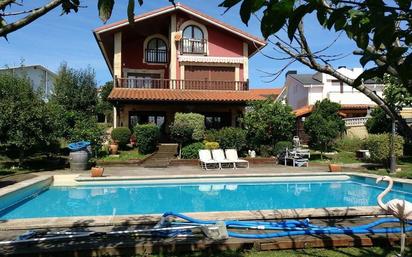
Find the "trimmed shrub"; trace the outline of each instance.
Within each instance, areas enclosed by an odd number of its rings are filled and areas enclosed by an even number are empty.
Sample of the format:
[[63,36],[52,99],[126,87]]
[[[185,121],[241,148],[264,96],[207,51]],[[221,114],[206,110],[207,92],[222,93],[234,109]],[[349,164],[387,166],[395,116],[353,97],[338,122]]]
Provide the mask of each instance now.
[[130,143],[131,132],[129,128],[125,127],[117,127],[119,128],[114,128],[111,133],[111,137],[113,141],[117,142],[119,145],[119,147],[123,148],[129,143]]
[[335,145],[336,149],[340,151],[355,152],[360,149],[362,149],[365,141],[363,139],[355,137],[350,137],[346,136],[336,140]]
[[209,142],[216,142],[218,139],[219,131],[215,129],[209,129],[211,130],[206,130],[205,133],[204,139]]
[[260,156],[263,157],[268,157],[272,156],[273,148],[269,145],[261,145],[260,148]]
[[[370,159],[372,162],[381,163],[386,166],[389,164],[390,156],[390,139],[391,135],[387,133],[382,134],[370,134],[365,142],[365,148],[369,150],[371,156]],[[404,141],[402,137],[396,134],[394,143],[395,153],[396,157],[402,157],[403,153],[403,147]]]
[[226,127],[218,131],[217,137],[218,137],[216,141],[219,142],[220,147],[223,149],[235,149],[239,151],[243,150],[246,146],[247,142],[246,137],[246,131],[240,128]]
[[134,130],[137,142],[138,149],[140,153],[144,154],[148,154],[154,152],[156,149],[159,140],[160,132],[159,128],[154,124],[146,124],[142,125],[137,125]]
[[201,142],[196,142],[191,144],[190,144],[182,148],[182,158],[185,159],[198,159],[198,154],[199,150],[204,149],[204,144]]
[[184,126],[191,128],[193,131],[191,136],[193,140],[198,141],[202,140],[204,138],[205,128],[205,119],[203,115],[196,113],[176,113],[174,123],[175,125]]
[[180,144],[184,144],[192,140],[193,128],[189,127],[182,123],[173,123],[170,127],[170,133],[171,139],[172,139]]
[[219,149],[220,146],[218,142],[212,142],[204,141],[204,143],[205,149],[209,149],[210,150],[215,149]]
[[284,152],[286,148],[291,149],[293,148],[293,146],[292,142],[288,141],[280,141],[276,143],[273,149],[273,153],[274,155],[278,155]]

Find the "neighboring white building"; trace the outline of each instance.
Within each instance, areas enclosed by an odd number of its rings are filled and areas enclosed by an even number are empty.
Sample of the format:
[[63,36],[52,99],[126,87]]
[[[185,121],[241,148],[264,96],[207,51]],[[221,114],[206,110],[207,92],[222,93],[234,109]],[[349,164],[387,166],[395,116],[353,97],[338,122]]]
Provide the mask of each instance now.
[[[294,110],[308,106],[312,106],[318,101],[320,101],[326,98],[331,101],[339,103],[342,105],[367,105],[372,106],[377,105],[362,93],[346,84],[342,83],[331,75],[321,73],[309,74],[299,74],[295,71],[289,71],[286,75],[286,81],[281,93],[280,94],[277,99],[286,103],[291,106]],[[344,67],[340,67],[337,71],[346,76],[352,79],[356,78],[363,72],[363,68],[358,68],[348,69]],[[371,80],[363,82],[373,91],[382,97],[384,85]]]
[[25,77],[29,79],[34,90],[40,91],[45,101],[49,100],[50,97],[54,90],[54,79],[56,76],[56,74],[43,66],[39,65],[28,65],[30,66],[8,67],[4,68],[0,68],[0,73],[8,73],[17,76],[21,77]]

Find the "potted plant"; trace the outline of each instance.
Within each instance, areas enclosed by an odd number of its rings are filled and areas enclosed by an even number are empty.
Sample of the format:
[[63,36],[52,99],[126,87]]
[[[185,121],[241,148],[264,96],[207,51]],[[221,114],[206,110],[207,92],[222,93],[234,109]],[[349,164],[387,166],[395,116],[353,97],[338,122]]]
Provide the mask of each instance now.
[[133,133],[130,138],[130,143],[132,146],[133,147],[137,145],[137,139],[135,135]]
[[92,167],[91,170],[91,177],[102,177],[104,172],[104,168],[103,167],[95,166],[97,167]]
[[118,152],[119,145],[118,144],[116,141],[112,140],[110,146],[109,145],[110,152],[112,155],[116,155]]
[[329,166],[329,171],[332,172],[341,172],[342,170],[342,165],[334,163],[330,163]]

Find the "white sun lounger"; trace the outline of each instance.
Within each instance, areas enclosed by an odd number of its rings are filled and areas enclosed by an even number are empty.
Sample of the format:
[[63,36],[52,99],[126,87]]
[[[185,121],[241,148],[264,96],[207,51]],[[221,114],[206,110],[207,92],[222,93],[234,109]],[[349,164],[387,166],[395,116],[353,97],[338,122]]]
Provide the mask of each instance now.
[[224,156],[224,151],[221,149],[213,149],[212,152],[213,160],[218,162],[222,170],[223,166],[227,167],[231,167],[230,166],[231,163],[233,165],[233,169],[235,169],[235,164],[233,161],[226,159],[225,154]]
[[233,161],[235,166],[235,168],[237,168],[239,167],[238,164],[243,164],[247,165],[244,167],[249,168],[249,162],[246,160],[240,159],[238,158],[238,154],[236,149],[226,149],[225,151],[226,157],[229,161]]
[[220,168],[220,163],[212,159],[212,156],[210,150],[202,149],[204,150],[199,150],[199,160],[201,168],[207,170],[211,167],[214,168]]

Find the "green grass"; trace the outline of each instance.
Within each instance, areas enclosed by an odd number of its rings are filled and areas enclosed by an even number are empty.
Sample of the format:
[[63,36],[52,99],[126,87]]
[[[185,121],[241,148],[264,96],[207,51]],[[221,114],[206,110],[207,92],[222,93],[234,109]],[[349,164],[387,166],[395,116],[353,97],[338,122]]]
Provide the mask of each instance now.
[[394,177],[401,178],[405,178],[412,179],[412,156],[406,156],[399,159],[396,167],[402,169],[394,174],[389,174],[389,170],[386,168],[369,168],[361,171],[368,173],[379,175],[388,175]]
[[316,152],[312,153],[311,154],[310,162],[327,164],[325,163],[340,163],[344,164],[353,163],[357,163],[361,162],[356,158],[355,152],[341,151],[334,154],[323,155],[323,159],[322,161],[320,153]]
[[134,160],[143,159],[146,155],[139,153],[138,150],[134,149],[133,150],[121,151],[119,151],[119,156],[106,156],[102,158],[99,159],[99,160],[107,162],[114,161],[123,161]]
[[[369,248],[347,248],[325,249],[320,248],[318,249],[310,249],[290,250],[268,251],[263,251],[259,252],[255,251],[233,251],[215,252],[217,253],[209,252],[198,252],[186,254],[164,254],[152,255],[152,256],[189,257],[258,257],[385,257],[394,256],[398,251],[398,249],[375,247],[371,247]],[[412,252],[407,250],[405,256],[411,256]],[[149,256],[151,255],[143,255],[145,256]]]

